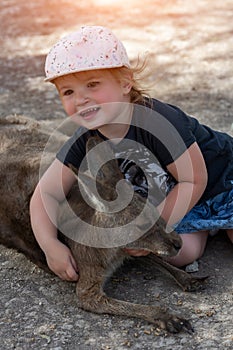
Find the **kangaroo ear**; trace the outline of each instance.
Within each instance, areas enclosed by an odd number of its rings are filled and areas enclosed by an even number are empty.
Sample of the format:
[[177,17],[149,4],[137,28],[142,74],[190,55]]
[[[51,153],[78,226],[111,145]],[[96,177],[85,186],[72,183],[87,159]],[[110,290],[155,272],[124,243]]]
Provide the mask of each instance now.
[[[108,171],[108,178],[110,174],[109,171],[112,172],[118,168],[118,164],[112,149],[108,141],[103,141],[100,137],[96,136],[92,136],[87,140],[86,147],[86,159],[88,168],[91,175],[95,178],[100,178],[98,179],[104,178],[104,172]],[[76,168],[73,164],[69,163],[68,166],[73,172],[74,174],[78,176],[80,171],[83,173],[87,171],[85,170],[81,168],[80,169]],[[112,163],[108,165],[108,170],[103,166],[107,163]]]
[[119,173],[119,167],[112,148],[109,141],[104,141],[99,137],[90,137],[87,142],[86,149],[86,157],[89,170],[93,177],[100,180],[103,179],[111,179],[111,176],[114,176],[115,173]]
[[118,212],[126,208],[131,201],[133,197],[134,192],[132,187],[122,177],[121,171],[120,173],[121,177],[116,177],[113,182],[111,179],[108,182],[107,173],[104,180],[98,178],[94,179],[89,171],[83,172],[79,172],[78,180],[80,191],[84,200],[93,208],[97,211],[101,212],[108,213]]
[[105,200],[101,199],[100,195],[97,190],[96,185],[97,179],[93,178],[89,171],[87,171],[83,173],[79,172],[78,180],[80,191],[84,199],[88,204],[96,210],[101,212],[105,212],[106,211]]
[[[87,148],[86,158],[88,167],[88,171],[86,168],[82,169],[82,164],[78,171],[74,166],[70,165],[69,166],[77,176],[81,194],[88,204],[98,211],[107,212],[109,211],[110,202],[112,202],[112,206],[114,206],[116,200],[120,201],[122,197],[127,197],[127,202],[129,197],[131,197],[126,190],[128,187],[119,180],[125,179],[119,168],[118,163],[111,147],[108,141],[104,141],[98,137],[92,137],[88,139],[86,150]],[[123,189],[123,194],[118,198],[119,194]]]
[[86,149],[87,153],[93,148],[98,145],[102,143],[103,142],[103,138],[102,140],[99,136],[91,136],[87,141],[86,145]]
[[105,207],[101,200],[98,192],[96,188],[96,183],[97,179],[93,178],[93,177],[89,170],[85,172],[80,171],[75,167],[71,164],[69,162],[68,167],[72,170],[76,177],[79,185],[80,191],[82,195],[84,200],[86,200],[89,205],[95,209],[99,211],[104,211]]

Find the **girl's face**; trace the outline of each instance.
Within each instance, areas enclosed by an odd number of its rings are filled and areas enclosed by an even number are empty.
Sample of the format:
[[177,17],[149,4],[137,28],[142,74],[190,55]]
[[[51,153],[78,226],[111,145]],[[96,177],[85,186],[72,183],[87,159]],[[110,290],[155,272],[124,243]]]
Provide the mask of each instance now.
[[126,82],[116,80],[111,72],[104,70],[95,70],[75,73],[56,78],[54,82],[59,93],[64,109],[69,116],[73,116],[75,122],[88,129],[96,129],[107,124],[120,122],[121,118],[120,117],[123,105],[130,102],[130,98],[129,93],[132,86],[130,80]]

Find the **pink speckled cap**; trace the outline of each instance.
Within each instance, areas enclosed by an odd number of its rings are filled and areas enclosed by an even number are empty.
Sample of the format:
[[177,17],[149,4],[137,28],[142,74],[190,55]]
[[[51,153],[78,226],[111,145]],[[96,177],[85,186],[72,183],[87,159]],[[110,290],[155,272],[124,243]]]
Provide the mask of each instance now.
[[46,76],[45,81],[51,81],[58,77],[72,73],[89,70],[121,67],[123,66],[130,67],[128,56],[126,50],[121,41],[107,28],[100,26],[82,26],[79,31],[74,32],[61,39],[51,49],[47,56],[45,64],[45,70]]

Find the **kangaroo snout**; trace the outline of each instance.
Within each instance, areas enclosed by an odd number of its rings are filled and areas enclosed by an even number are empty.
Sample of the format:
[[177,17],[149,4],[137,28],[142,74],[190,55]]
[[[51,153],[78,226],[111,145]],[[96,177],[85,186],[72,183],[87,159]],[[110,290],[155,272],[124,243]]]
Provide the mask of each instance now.
[[176,251],[177,252],[181,249],[182,245],[182,240],[179,234],[178,234],[174,231],[173,230],[170,234],[171,237],[170,238],[171,244],[172,242],[173,247]]

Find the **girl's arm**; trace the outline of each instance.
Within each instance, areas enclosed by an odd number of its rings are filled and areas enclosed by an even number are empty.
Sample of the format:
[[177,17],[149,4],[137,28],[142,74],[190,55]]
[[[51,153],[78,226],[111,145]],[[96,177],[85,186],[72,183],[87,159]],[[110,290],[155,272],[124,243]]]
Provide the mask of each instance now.
[[[200,149],[196,142],[194,143],[175,161],[167,166],[168,171],[170,172],[177,181],[177,183],[162,203],[157,208],[168,225],[172,226],[184,217],[187,212],[196,204],[202,195],[207,184],[208,177],[205,162]],[[148,255],[148,252],[142,250],[138,251],[131,249],[126,249],[127,253],[134,256]]]
[[163,218],[169,225],[173,225],[183,218],[187,212],[189,212],[198,201],[206,188],[208,177],[206,166],[202,153],[197,143],[195,142],[175,161],[167,166],[168,170],[177,181],[177,184],[171,191],[162,203],[157,207]]
[[78,280],[77,267],[73,257],[68,247],[66,246],[57,239],[57,230],[56,225],[57,213],[59,202],[63,200],[75,181],[75,177],[71,170],[56,159],[41,178],[37,186],[31,199],[30,206],[31,225],[35,236],[38,243],[45,254],[49,268],[62,279],[71,280]]

